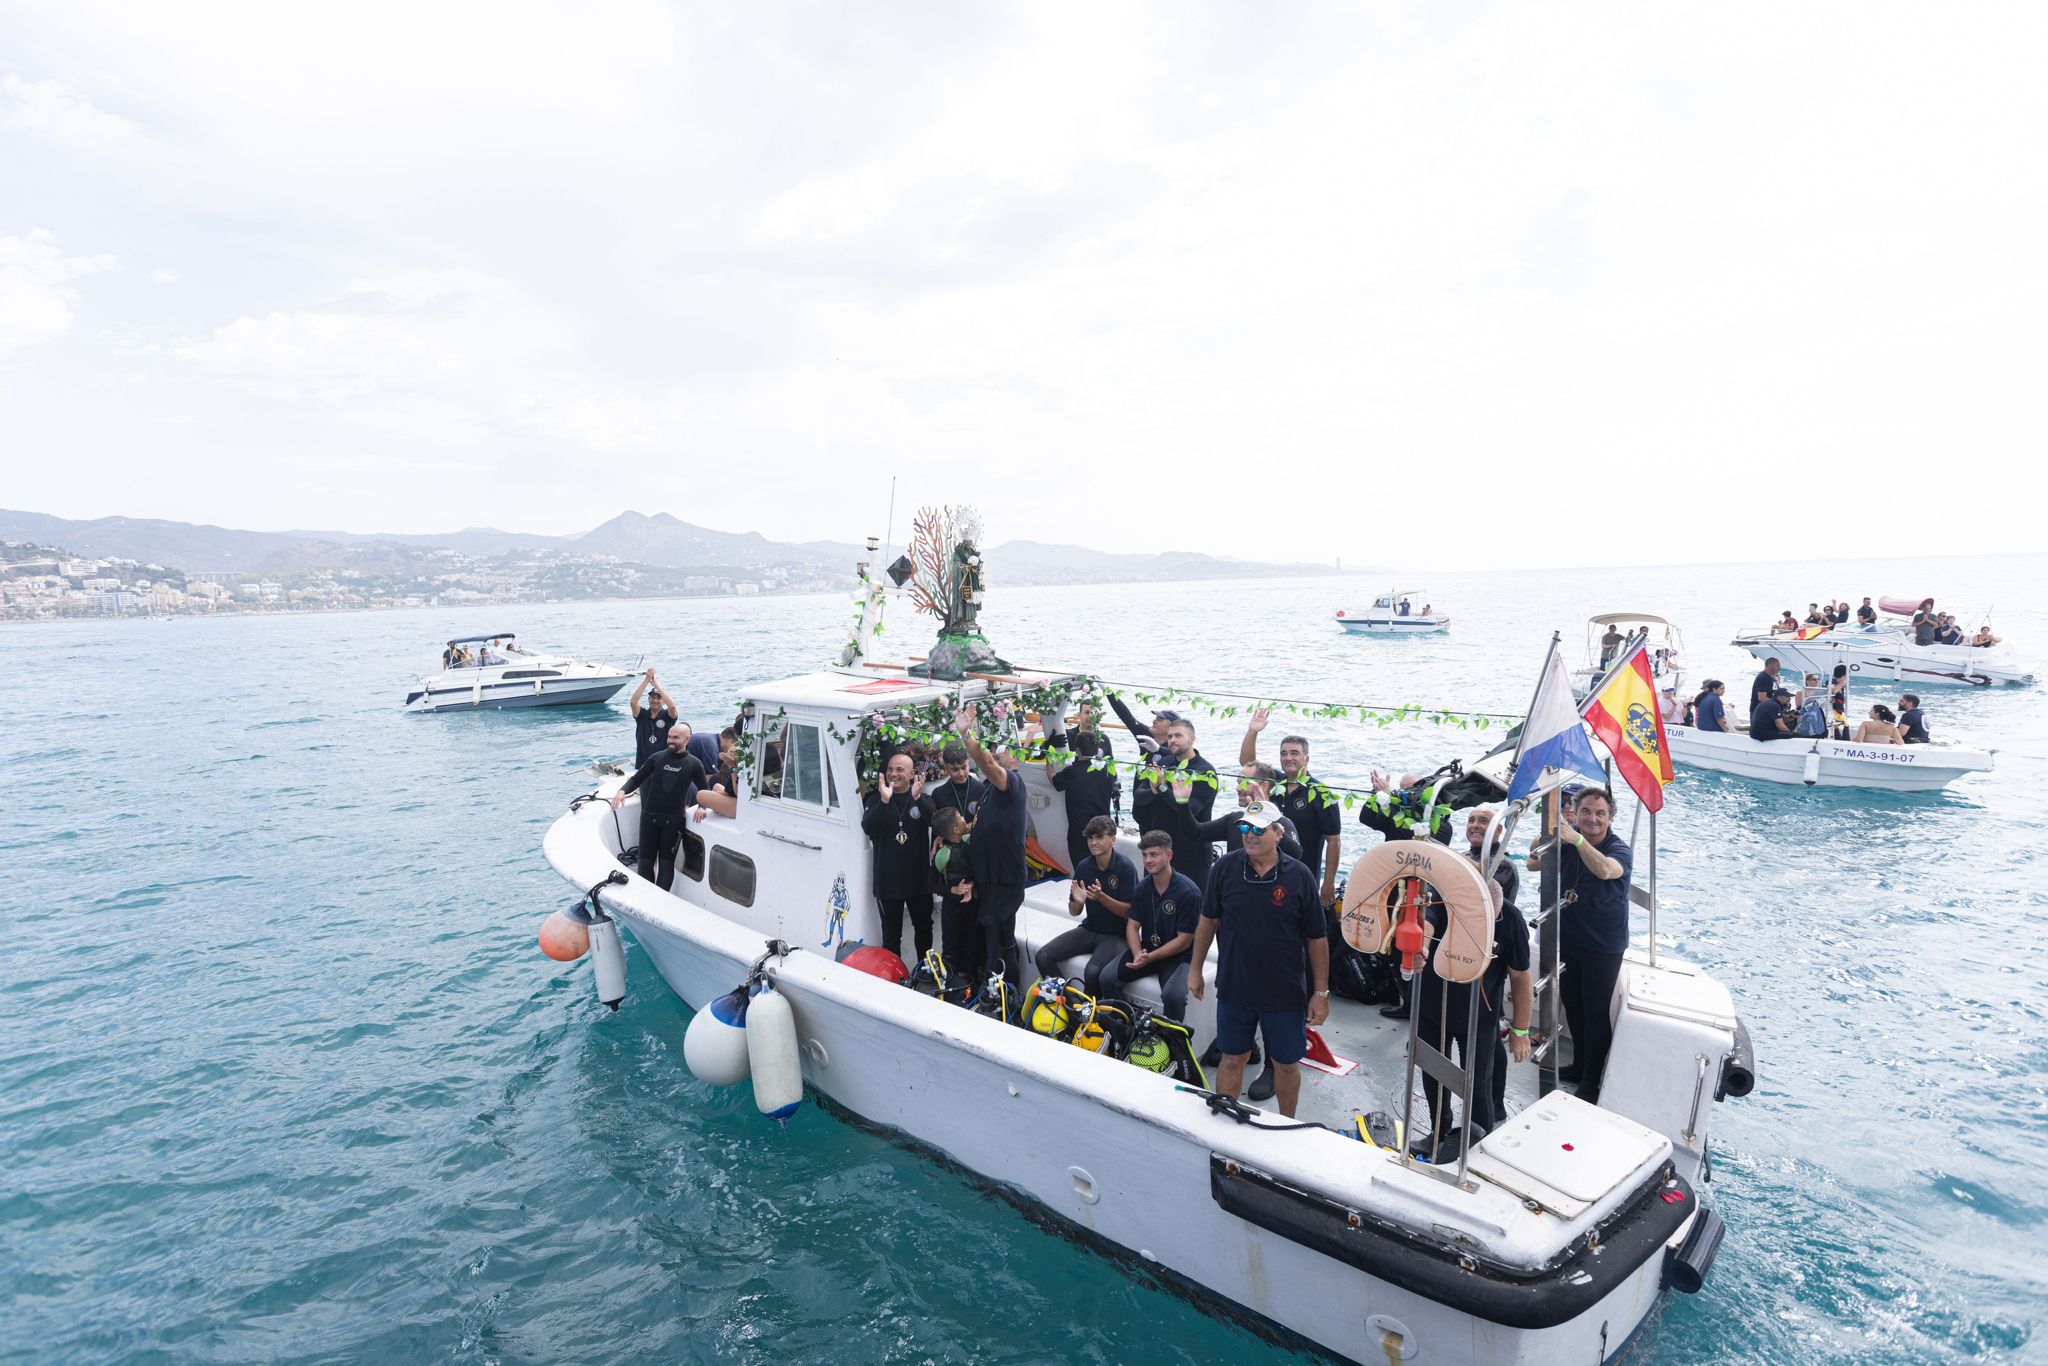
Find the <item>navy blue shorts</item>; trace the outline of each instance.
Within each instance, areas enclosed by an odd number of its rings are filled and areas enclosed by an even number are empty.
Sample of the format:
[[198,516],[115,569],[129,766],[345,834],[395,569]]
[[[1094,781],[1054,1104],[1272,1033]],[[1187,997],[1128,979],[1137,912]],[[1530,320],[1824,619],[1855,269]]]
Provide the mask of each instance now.
[[1238,1008],[1219,998],[1216,1005],[1217,1044],[1221,1053],[1227,1055],[1249,1054],[1252,1048],[1255,1028],[1263,1034],[1267,1056],[1277,1064],[1295,1064],[1306,1054],[1306,1010],[1262,1012]]

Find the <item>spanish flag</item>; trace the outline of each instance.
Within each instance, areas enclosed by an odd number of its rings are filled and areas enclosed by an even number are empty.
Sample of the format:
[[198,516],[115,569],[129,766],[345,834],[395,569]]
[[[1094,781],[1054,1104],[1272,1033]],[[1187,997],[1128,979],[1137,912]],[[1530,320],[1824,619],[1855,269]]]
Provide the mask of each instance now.
[[1646,645],[1640,644],[1614,668],[1599,691],[1589,699],[1580,714],[1612,755],[1622,776],[1650,812],[1662,809],[1662,788],[1674,775]]

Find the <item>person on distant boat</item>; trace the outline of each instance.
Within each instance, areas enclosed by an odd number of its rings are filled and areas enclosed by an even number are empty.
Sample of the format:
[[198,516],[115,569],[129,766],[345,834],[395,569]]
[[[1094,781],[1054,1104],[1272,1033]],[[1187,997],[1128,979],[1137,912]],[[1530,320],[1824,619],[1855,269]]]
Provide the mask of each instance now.
[[1083,954],[1088,957],[1081,977],[1090,995],[1103,995],[1105,971],[1124,955],[1127,924],[1140,880],[1136,868],[1116,848],[1117,822],[1106,814],[1091,818],[1083,831],[1085,856],[1077,863],[1069,886],[1068,911],[1071,916],[1086,916],[1081,925],[1057,935],[1038,949],[1033,962],[1040,979],[1061,976],[1064,961]]
[[670,729],[666,748],[641,764],[609,801],[614,812],[620,808],[628,794],[641,792],[638,867],[639,876],[655,881],[665,891],[672,886],[675,854],[700,789],[706,785],[706,775],[700,762],[687,751],[687,732],[682,726]]
[[[1280,785],[1273,799],[1293,825],[1302,844],[1301,860],[1319,877],[1325,907],[1334,904],[1341,852],[1342,828],[1341,804],[1335,794],[1308,773],[1309,743],[1304,736],[1294,734],[1281,737],[1279,748]],[[1260,708],[1253,712],[1240,747],[1240,766],[1258,763],[1257,740],[1270,720],[1270,709]]]
[[[1577,1086],[1579,1098],[1596,1104],[1612,1036],[1610,1005],[1629,938],[1629,891],[1633,855],[1631,847],[1612,831],[1613,797],[1605,787],[1587,787],[1579,793],[1560,831],[1559,867],[1561,967],[1561,997],[1574,1047],[1574,1063],[1559,1072],[1559,1081]],[[1542,856],[1532,850],[1527,864],[1540,873]]]
[[642,678],[630,698],[629,709],[635,721],[636,739],[636,767],[666,747],[668,733],[678,717],[673,701],[658,683],[654,668],[644,670]]
[[862,829],[871,844],[873,889],[880,916],[883,947],[900,958],[905,914],[912,924],[916,963],[922,960],[933,944],[933,923],[929,868],[932,839],[929,803],[924,802],[924,781],[911,754],[899,750],[888,758],[875,786],[863,799]]
[[1203,905],[1203,890],[1172,867],[1173,839],[1162,830],[1144,833],[1139,842],[1144,869],[1125,923],[1124,951],[1111,960],[1100,976],[1102,995],[1128,999],[1124,989],[1132,982],[1148,976],[1156,976],[1166,1016],[1180,1022],[1185,1016],[1192,945],[1198,929]]
[[1725,733],[1730,730],[1725,711],[1726,682],[1716,679],[1707,679],[1693,703],[1693,725],[1698,730]]
[[1753,678],[1748,703],[1749,709],[1753,712],[1756,705],[1770,697],[1779,687],[1779,677],[1782,665],[1778,657],[1769,657],[1764,662],[1763,669]]
[[1599,668],[1605,669],[1613,663],[1625,638],[1614,624],[1610,624],[1600,640]]
[[1027,871],[1025,848],[1028,830],[1026,787],[1018,757],[1006,749],[998,753],[985,748],[976,733],[977,706],[970,701],[956,713],[955,727],[965,748],[987,780],[968,850],[978,921],[986,937],[989,973],[1001,970],[1015,991],[1023,990],[1023,961],[1015,936],[1015,919],[1023,903]]
[[[1196,731],[1191,721],[1179,717],[1166,725],[1164,749],[1153,757],[1153,766],[1140,772],[1134,782],[1132,810],[1141,832],[1162,829],[1172,834],[1187,817],[1198,823],[1210,820],[1218,790],[1217,770],[1196,748]],[[1213,847],[1204,841],[1176,839],[1173,853],[1175,867],[1199,885],[1205,885],[1214,856]],[[1177,779],[1186,781],[1186,797],[1177,796]]]
[[948,742],[941,751],[940,762],[944,780],[932,791],[932,803],[937,808],[951,808],[959,810],[971,829],[988,789],[986,783],[970,774],[970,756],[966,747],[956,742]]
[[1915,644],[1923,646],[1934,644],[1939,630],[1938,616],[1932,609],[1933,599],[1927,599],[1915,613],[1911,620],[1911,627]]
[[1856,618],[1859,624],[1866,627],[1874,626],[1876,622],[1876,611],[1872,604],[1871,597],[1865,596],[1861,604],[1856,610]]
[[1756,705],[1751,714],[1749,732],[1750,738],[1762,741],[1780,740],[1795,737],[1796,715],[1791,708],[1792,694],[1788,689],[1778,688],[1771,695]]
[[1895,745],[1904,744],[1902,732],[1892,711],[1882,704],[1874,704],[1870,708],[1866,719],[1861,722],[1853,737],[1854,742],[1864,744]]
[[1920,698],[1915,694],[1908,693],[1901,696],[1898,723],[1902,733],[1902,744],[1931,744],[1931,737],[1926,726]]
[[[1322,1024],[1328,1015],[1329,985],[1328,925],[1316,882],[1304,864],[1279,852],[1279,809],[1270,803],[1256,803],[1242,814],[1244,847],[1223,856],[1207,886],[1193,944],[1187,982],[1192,998],[1204,998],[1206,961],[1212,942],[1219,946],[1216,1013],[1217,1042],[1222,1054],[1214,1089],[1222,1095],[1237,1095],[1256,1033],[1262,1033],[1274,1068],[1279,1113],[1290,1118],[1296,1113],[1307,1027]],[[1304,981],[1304,957],[1313,988]]]
[[1779,620],[1770,628],[1770,635],[1783,634],[1797,634],[1800,628],[1799,624],[1790,609],[1786,609]]
[[1975,648],[1989,648],[2000,644],[2000,638],[1993,634],[1989,626],[1985,623],[1975,634],[1969,643]]

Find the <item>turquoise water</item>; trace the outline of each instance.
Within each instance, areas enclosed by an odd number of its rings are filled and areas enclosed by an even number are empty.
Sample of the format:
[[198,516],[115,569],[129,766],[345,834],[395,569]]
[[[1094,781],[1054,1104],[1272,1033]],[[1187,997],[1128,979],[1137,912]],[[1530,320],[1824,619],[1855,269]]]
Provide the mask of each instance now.
[[[560,969],[533,948],[538,921],[567,895],[537,853],[542,830],[589,781],[587,762],[631,747],[624,707],[419,718],[397,704],[444,637],[492,629],[628,664],[647,654],[698,719],[722,718],[742,681],[810,667],[844,638],[844,603],[816,598],[61,625],[0,630],[0,912],[0,1355],[24,1359],[403,1360],[1275,1361],[1299,1356],[1065,1239],[920,1154],[809,1106],[785,1133],[760,1120],[747,1094],[699,1086],[679,1060],[686,1014],[634,949],[626,1007],[611,1017],[593,1000],[587,964]],[[1937,730],[1998,745],[1998,772],[1938,796],[1807,792],[1682,771],[1663,820],[1663,939],[1729,983],[1758,1042],[1759,1090],[1716,1111],[1714,1202],[1731,1228],[1705,1294],[1671,1298],[1632,1353],[1636,1361],[1923,1361],[2040,1356],[2048,1195],[2043,864],[2048,692],[1929,692]],[[1686,626],[1693,669],[1743,686],[1755,665],[1725,644],[1736,627],[1821,595],[1933,592],[1968,608],[1996,602],[1999,629],[2048,664],[2048,559],[1972,561],[1432,576],[1430,595],[1457,618],[1452,635],[1411,641],[1343,638],[1327,618],[1372,586],[1355,580],[997,591],[987,617],[996,642],[1016,660],[1291,696],[1520,710],[1552,627],[1578,652],[1586,613],[1617,606],[1664,612]],[[1313,722],[1316,767],[1331,779],[1432,763],[1478,745],[1423,725],[1347,730]],[[1201,739],[1219,760],[1235,753],[1236,724],[1212,722]]]

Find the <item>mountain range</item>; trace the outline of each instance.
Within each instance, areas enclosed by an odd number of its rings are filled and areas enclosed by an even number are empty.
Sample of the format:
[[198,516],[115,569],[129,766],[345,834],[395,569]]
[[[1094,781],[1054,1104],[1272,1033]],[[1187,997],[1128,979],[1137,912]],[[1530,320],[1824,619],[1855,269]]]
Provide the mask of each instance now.
[[[97,558],[123,558],[199,573],[281,573],[299,569],[343,567],[376,557],[378,549],[446,550],[485,559],[535,552],[611,556],[628,563],[711,572],[759,570],[779,565],[849,570],[864,554],[860,545],[827,541],[777,542],[754,532],[729,532],[693,525],[668,514],[627,511],[580,535],[554,536],[475,528],[439,534],[356,533],[331,530],[256,531],[146,518],[110,517],[78,521],[32,512],[0,509],[0,539],[34,542]],[[991,577],[1015,585],[1318,574],[1330,572],[1327,565],[1248,562],[1190,551],[1153,554],[1110,553],[1077,546],[1017,540],[984,549]]]

